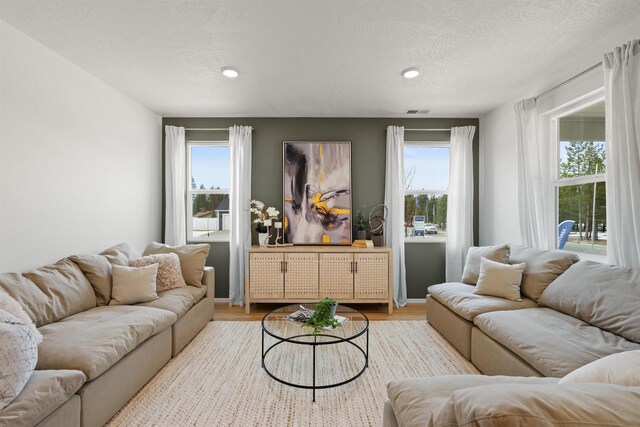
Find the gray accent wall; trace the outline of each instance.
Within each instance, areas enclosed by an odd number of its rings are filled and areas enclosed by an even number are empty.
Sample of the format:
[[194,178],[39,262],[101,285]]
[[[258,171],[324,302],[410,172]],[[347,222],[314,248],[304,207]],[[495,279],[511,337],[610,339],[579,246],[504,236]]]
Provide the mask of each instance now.
[[[459,126],[476,126],[473,149],[474,163],[474,240],[478,242],[478,210],[479,120],[475,118],[417,118],[409,119],[387,118],[163,118],[163,125],[183,126],[187,128],[227,128],[233,125],[253,126],[252,177],[252,197],[282,210],[282,141],[352,141],[352,200],[354,212],[365,205],[369,208],[384,202],[386,140],[386,129],[388,125],[404,126],[408,128],[419,128],[446,129]],[[406,243],[406,254],[408,298],[424,298],[429,285],[440,283],[445,281],[445,243]],[[228,275],[229,253],[228,243],[211,243],[212,248],[206,264],[216,268],[216,297],[228,297]],[[406,131],[405,141],[449,141],[449,132],[414,132]],[[228,131],[187,131],[187,140],[228,140]]]

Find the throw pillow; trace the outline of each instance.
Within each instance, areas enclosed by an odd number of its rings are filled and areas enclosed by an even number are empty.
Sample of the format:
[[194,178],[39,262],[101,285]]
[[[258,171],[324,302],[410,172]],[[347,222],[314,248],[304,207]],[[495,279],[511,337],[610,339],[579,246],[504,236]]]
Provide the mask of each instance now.
[[128,243],[121,243],[103,251],[100,255],[104,255],[112,265],[115,264],[123,266],[129,266],[129,260],[131,259],[140,257],[139,252]]
[[42,337],[29,317],[21,307],[19,303],[4,292],[0,292],[0,361],[0,411],[11,403],[20,393],[29,379],[37,363],[38,355],[38,344],[42,341]]
[[144,256],[153,254],[166,253],[175,253],[179,256],[182,271],[182,275],[186,283],[192,286],[201,287],[205,264],[210,248],[210,244],[202,244],[188,245],[177,247],[173,247],[158,243],[152,242],[146,248],[143,254]]
[[69,259],[78,265],[91,284],[97,297],[97,306],[107,306],[111,298],[112,278],[112,268],[110,263],[105,256],[93,254],[87,255],[78,255],[70,256]]
[[468,250],[464,269],[462,279],[461,279],[463,283],[475,285],[477,283],[480,271],[481,259],[483,257],[493,261],[505,264],[509,264],[510,248],[506,243],[505,245],[495,246],[472,247]]
[[179,258],[175,253],[171,253],[167,254],[162,254],[150,255],[130,260],[129,264],[133,267],[141,267],[153,264],[158,264],[158,268],[156,282],[156,291],[160,292],[175,288],[183,287],[187,286],[182,275],[181,266]]
[[156,280],[158,268],[158,264],[154,264],[142,267],[131,267],[121,266],[114,264],[112,272],[113,278],[112,298],[109,305],[122,305],[133,304],[151,301],[158,298],[156,290]]
[[603,383],[620,385],[625,386],[640,387],[640,350],[634,350],[613,354],[602,358],[583,366],[577,369],[560,379],[559,384],[582,383]]
[[493,261],[483,257],[481,262],[479,278],[474,293],[477,294],[499,297],[515,301],[522,301],[520,293],[520,288],[523,272],[527,263],[509,265]]

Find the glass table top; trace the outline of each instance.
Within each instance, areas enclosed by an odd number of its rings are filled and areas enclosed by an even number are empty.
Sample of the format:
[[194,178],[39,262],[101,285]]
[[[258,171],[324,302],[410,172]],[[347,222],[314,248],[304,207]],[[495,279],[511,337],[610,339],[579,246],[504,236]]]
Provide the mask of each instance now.
[[265,316],[262,321],[263,330],[268,334],[276,338],[296,343],[305,344],[328,344],[340,342],[353,339],[361,335],[367,331],[369,323],[368,319],[364,314],[357,310],[350,307],[338,304],[336,312],[336,317],[347,318],[341,325],[333,329],[320,332],[314,336],[313,333],[313,328],[306,326],[301,322],[290,320],[286,317],[302,309],[315,310],[316,304],[303,303],[285,306],[272,311]]

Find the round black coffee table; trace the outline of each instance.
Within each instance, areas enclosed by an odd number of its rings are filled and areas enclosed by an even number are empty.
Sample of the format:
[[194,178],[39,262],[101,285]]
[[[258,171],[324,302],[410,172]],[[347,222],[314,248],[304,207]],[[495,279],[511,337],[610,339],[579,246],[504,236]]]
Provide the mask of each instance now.
[[[295,304],[279,308],[268,313],[262,320],[262,340],[261,363],[262,367],[268,375],[280,383],[290,386],[305,389],[311,389],[313,393],[313,402],[315,402],[316,390],[341,386],[350,382],[362,375],[368,366],[369,346],[369,322],[367,317],[359,311],[347,306],[338,305],[336,315],[349,319],[339,327],[313,335],[311,328],[303,327],[301,322],[286,319],[287,316],[301,309],[300,305]],[[272,373],[265,362],[267,355],[271,353],[272,357],[279,357],[273,353],[279,352],[282,343],[289,343],[297,345],[310,346],[312,353],[312,363],[308,368],[312,370],[312,379],[311,384],[302,384],[282,379],[276,374]],[[316,367],[317,363],[316,352],[318,347],[323,346],[340,345],[343,344],[348,348],[340,353],[343,357],[363,358],[361,362],[350,376],[340,381],[327,384],[318,384],[316,377]],[[265,339],[267,335],[274,338],[276,342],[265,347]],[[364,335],[367,343],[363,346],[355,339]],[[303,304],[306,309],[315,310],[315,304]]]

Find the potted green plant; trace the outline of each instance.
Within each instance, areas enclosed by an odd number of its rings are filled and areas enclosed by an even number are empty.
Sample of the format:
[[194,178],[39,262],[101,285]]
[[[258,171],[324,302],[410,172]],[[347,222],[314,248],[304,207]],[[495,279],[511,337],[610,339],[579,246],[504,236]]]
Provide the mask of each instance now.
[[335,318],[336,309],[338,304],[336,301],[329,298],[325,298],[316,304],[316,309],[313,315],[304,322],[302,326],[313,328],[313,335],[316,335],[324,330],[325,327],[330,327],[334,328],[342,325]]
[[[355,222],[356,230],[356,235],[358,240],[366,240],[367,235],[368,225],[364,215],[363,210],[356,211],[356,218]],[[363,208],[364,210],[364,205]]]

